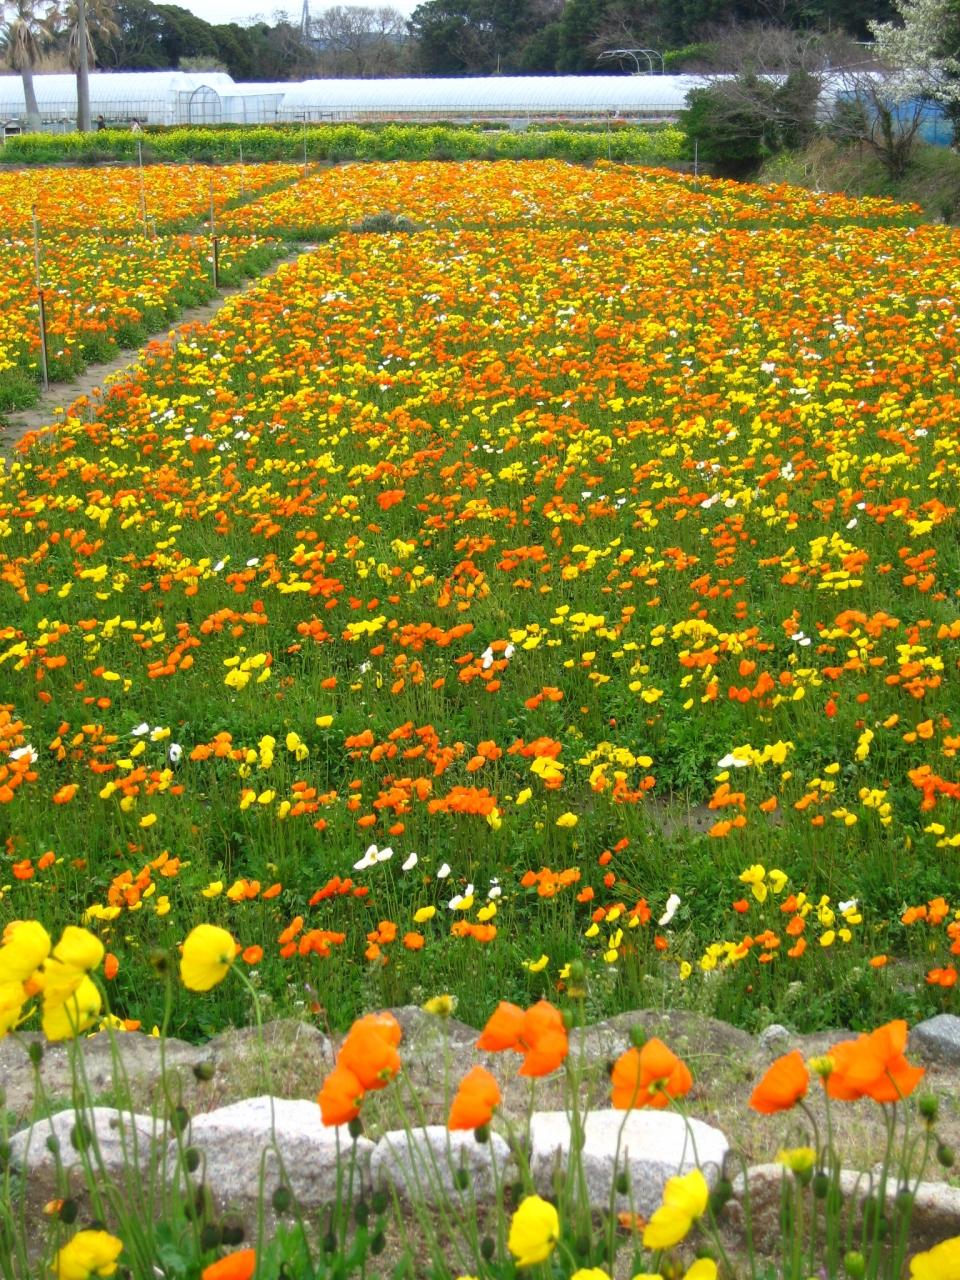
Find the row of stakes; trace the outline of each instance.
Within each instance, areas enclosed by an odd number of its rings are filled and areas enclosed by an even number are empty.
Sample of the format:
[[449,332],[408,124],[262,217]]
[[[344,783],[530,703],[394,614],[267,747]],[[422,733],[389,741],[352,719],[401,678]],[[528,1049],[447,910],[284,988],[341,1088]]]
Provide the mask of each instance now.
[[[32,222],[36,294],[38,302],[42,384],[45,392],[49,390],[49,362],[48,358],[46,298],[42,282],[40,226],[35,205],[32,205]],[[147,211],[142,150],[142,142],[137,140],[140,214],[144,235],[156,240],[157,234],[156,218],[148,216]],[[210,180],[210,233],[212,249],[212,276],[214,288],[220,289],[219,237],[216,231],[214,183]],[[243,162],[242,142],[240,148],[240,198],[244,197]]]

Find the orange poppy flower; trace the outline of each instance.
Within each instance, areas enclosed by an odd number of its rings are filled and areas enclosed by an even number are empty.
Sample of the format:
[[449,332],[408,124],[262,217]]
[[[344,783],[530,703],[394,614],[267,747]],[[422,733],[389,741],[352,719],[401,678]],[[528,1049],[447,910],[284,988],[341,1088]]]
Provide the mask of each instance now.
[[953,965],[945,967],[931,969],[926,976],[926,981],[928,985],[937,985],[944,988],[950,988],[957,984],[958,976],[958,971]]
[[400,1026],[391,1015],[371,1014],[355,1021],[340,1049],[337,1059],[337,1065],[346,1067],[354,1074],[364,1090],[372,1091],[382,1089],[399,1073],[401,1066],[400,1058],[396,1048],[400,1037]]
[[823,1079],[828,1096],[840,1100],[855,1100],[867,1096],[880,1103],[895,1102],[910,1096],[925,1073],[924,1069],[910,1066],[903,1054],[907,1041],[907,1023],[903,1020],[896,1020],[856,1039],[836,1044],[830,1052],[834,1070]]
[[201,1274],[201,1280],[250,1280],[256,1270],[256,1251],[250,1248],[233,1252],[206,1267]]
[[481,1066],[475,1066],[462,1079],[452,1102],[447,1125],[449,1130],[474,1130],[490,1123],[494,1110],[503,1099],[496,1080],[490,1072]]
[[322,1123],[326,1126],[334,1126],[347,1123],[358,1116],[365,1092],[363,1087],[354,1072],[345,1066],[338,1064],[327,1077],[317,1097],[321,1112]]
[[524,1013],[518,1006],[503,1000],[488,1020],[475,1046],[483,1051],[498,1052],[516,1048],[523,1029]]
[[772,1114],[790,1109],[806,1095],[809,1085],[809,1073],[799,1049],[778,1058],[769,1068],[751,1095],[749,1106],[762,1114]]
[[351,1028],[351,1032],[362,1027],[369,1027],[373,1029],[391,1045],[396,1048],[400,1044],[402,1037],[402,1028],[394,1015],[387,1011],[382,1012],[371,1012],[355,1020]]
[[624,1052],[614,1065],[611,1077],[613,1108],[625,1110],[646,1107],[663,1110],[672,1098],[685,1097],[694,1083],[689,1068],[662,1041],[655,1037],[649,1040],[639,1049],[634,1047]]
[[547,1001],[541,999],[525,1013],[519,1047],[524,1054],[524,1062],[518,1074],[527,1077],[540,1077],[548,1074],[561,1065],[568,1053],[568,1037],[561,1013]]

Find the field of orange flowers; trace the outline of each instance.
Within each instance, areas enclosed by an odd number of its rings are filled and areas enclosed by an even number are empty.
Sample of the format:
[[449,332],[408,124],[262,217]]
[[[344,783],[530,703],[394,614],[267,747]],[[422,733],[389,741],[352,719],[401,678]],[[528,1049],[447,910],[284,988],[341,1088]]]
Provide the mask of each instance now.
[[[53,379],[67,377],[160,329],[182,309],[212,296],[212,249],[209,224],[211,206],[216,219],[232,206],[263,191],[293,180],[299,171],[291,165],[261,165],[216,169],[182,165],[159,168],[88,170],[57,169],[0,174],[0,410],[18,407],[35,397],[41,369],[41,342],[34,235],[34,214],[38,236],[40,284],[46,305],[49,374]],[[221,255],[222,276],[228,280],[258,272],[278,251],[260,235],[239,234],[224,239]],[[205,219],[205,235],[197,226]]]
[[[511,164],[355,166],[312,177],[231,215],[239,232],[299,235],[311,221],[349,223],[359,212],[403,212],[422,227],[413,234],[342,234],[228,303],[213,325],[176,344],[154,344],[138,371],[115,385],[95,415],[34,439],[0,473],[0,825],[0,918],[88,924],[105,940],[115,1010],[148,1026],[160,1016],[148,959],[204,921],[228,927],[273,1007],[347,1022],[355,1012],[449,989],[478,1026],[501,997],[524,1003],[582,984],[589,1013],[656,1004],[705,1008],[744,1024],[861,1025],[953,1007],[960,940],[960,794],[957,305],[960,247],[956,234],[887,203],[747,187],[625,168]],[[228,995],[179,1009],[180,1030],[200,1034],[232,1016]]]

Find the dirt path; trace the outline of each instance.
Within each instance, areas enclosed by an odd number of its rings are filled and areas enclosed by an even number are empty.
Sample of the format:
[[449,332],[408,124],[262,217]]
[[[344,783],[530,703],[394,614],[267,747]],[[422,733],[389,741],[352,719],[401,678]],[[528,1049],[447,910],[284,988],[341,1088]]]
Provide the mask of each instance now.
[[[23,410],[9,412],[0,422],[0,456],[9,456],[14,445],[28,433],[56,424],[70,406],[81,396],[96,397],[111,376],[135,368],[146,348],[124,350],[110,361],[89,366],[84,373],[72,381],[52,384],[35,405]],[[313,250],[316,245],[305,245],[285,257],[274,262],[266,272],[222,291],[207,302],[184,311],[178,321],[168,330],[159,332],[147,341],[151,343],[176,335],[190,326],[212,320],[228,300],[276,274],[280,267],[294,263],[304,254]]]

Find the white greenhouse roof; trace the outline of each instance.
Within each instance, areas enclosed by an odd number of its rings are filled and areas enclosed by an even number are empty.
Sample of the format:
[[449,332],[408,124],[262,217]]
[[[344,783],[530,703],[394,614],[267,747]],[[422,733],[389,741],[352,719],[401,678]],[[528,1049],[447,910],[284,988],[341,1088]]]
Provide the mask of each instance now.
[[702,77],[686,75],[622,76],[506,77],[368,80],[312,80],[290,85],[281,107],[281,118],[290,119],[356,114],[431,115],[485,113],[524,115],[548,114],[657,113],[673,114],[685,107],[688,91],[705,83]]
[[[89,76],[92,118],[102,114],[110,125],[137,119],[144,123],[170,125],[342,119],[372,117],[403,119],[415,117],[454,118],[565,116],[674,116],[685,107],[688,92],[705,83],[703,77],[655,75],[501,77],[328,80],[236,84],[226,72],[96,72]],[[33,82],[45,128],[67,128],[76,116],[76,83],[73,74],[36,74]],[[0,121],[26,119],[21,77],[0,74]]]
[[[228,74],[220,72],[161,72],[95,73],[90,74],[90,101],[92,118],[103,115],[109,123],[126,122],[136,118],[145,123],[160,124],[218,123],[225,120],[245,123],[274,121],[283,95],[289,88],[289,84],[236,84]],[[73,120],[76,115],[76,82],[74,74],[36,74],[34,86],[41,115],[45,122]],[[17,75],[0,76],[0,120],[24,118],[25,105],[21,78]]]

